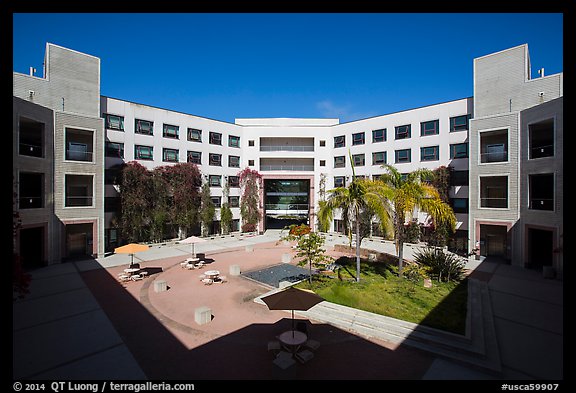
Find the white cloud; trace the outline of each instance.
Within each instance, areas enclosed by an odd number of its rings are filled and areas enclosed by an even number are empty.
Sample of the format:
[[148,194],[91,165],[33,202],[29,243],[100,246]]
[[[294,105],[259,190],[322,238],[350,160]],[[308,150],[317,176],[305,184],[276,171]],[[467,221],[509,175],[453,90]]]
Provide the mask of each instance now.
[[330,100],[322,100],[324,101],[317,102],[316,106],[320,113],[321,117],[332,118],[338,118],[341,123],[370,117],[375,116],[375,114],[367,112],[363,113],[361,112],[353,111],[353,106],[349,104],[345,105],[340,105],[336,104]]

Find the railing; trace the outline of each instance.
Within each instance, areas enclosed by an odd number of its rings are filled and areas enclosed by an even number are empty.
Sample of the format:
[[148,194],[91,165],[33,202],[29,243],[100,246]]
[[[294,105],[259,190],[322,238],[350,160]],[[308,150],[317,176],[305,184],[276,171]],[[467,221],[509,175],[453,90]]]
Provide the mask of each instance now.
[[530,158],[533,159],[538,158],[549,157],[554,156],[554,146],[552,145],[546,145],[542,146],[532,147],[530,151]]
[[65,207],[91,207],[92,205],[92,196],[67,196],[65,199]]
[[481,153],[481,163],[503,162],[507,161],[508,159],[507,151],[498,151],[500,152]]
[[19,208],[21,209],[42,208],[43,200],[44,199],[40,196],[41,197],[20,197],[19,200]]
[[267,211],[274,210],[303,210],[308,211],[309,209],[309,205],[307,204],[265,204],[265,208]]
[[508,199],[506,198],[481,198],[481,207],[486,208],[507,208],[508,203]]
[[285,145],[260,145],[260,151],[314,151],[314,146],[312,145],[303,146]]
[[66,149],[66,160],[76,161],[91,162],[92,162],[92,157],[93,153],[91,152],[85,152]]
[[260,170],[263,171],[314,171],[314,165],[260,165]]
[[43,153],[41,145],[34,145],[30,144],[20,143],[19,146],[19,154],[22,155],[37,157],[42,157]]
[[531,199],[529,205],[529,209],[536,210],[545,210],[550,211],[554,210],[553,207],[553,202],[554,200],[552,198],[548,199],[539,198],[541,199],[533,198],[535,199]]

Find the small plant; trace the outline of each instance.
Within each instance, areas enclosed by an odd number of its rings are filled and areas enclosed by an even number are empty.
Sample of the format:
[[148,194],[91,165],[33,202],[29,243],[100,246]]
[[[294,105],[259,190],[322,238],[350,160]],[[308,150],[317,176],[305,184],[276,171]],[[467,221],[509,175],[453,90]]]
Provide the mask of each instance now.
[[427,278],[428,278],[428,272],[429,268],[427,266],[416,263],[411,263],[405,267],[403,276],[407,279],[414,282],[418,282]]
[[246,223],[242,225],[241,230],[243,233],[250,232],[255,232],[256,230],[256,224],[250,223]]
[[449,253],[445,253],[443,249],[431,247],[428,247],[416,253],[415,258],[416,262],[427,267],[428,267],[430,276],[437,278],[438,281],[460,281],[463,277],[465,265],[464,261],[459,256]]

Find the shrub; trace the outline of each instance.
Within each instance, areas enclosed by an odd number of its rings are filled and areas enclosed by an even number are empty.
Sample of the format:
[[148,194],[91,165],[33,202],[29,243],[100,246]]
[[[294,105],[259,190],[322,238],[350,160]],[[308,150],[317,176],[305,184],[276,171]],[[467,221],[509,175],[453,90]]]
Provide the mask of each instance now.
[[310,233],[311,229],[308,225],[304,224],[300,224],[302,225],[291,225],[290,228],[289,235],[291,236],[295,236],[299,237]]
[[256,230],[256,224],[250,223],[246,223],[242,225],[241,230],[243,232],[255,232]]
[[411,281],[417,282],[424,279],[428,278],[428,273],[429,267],[422,265],[418,263],[411,263],[406,266],[403,271],[403,277],[404,277]]
[[443,249],[431,247],[428,247],[423,250],[419,251],[415,254],[415,259],[417,263],[428,267],[429,271],[429,275],[438,279],[438,281],[460,281],[463,277],[465,263],[459,256],[449,253],[445,253]]

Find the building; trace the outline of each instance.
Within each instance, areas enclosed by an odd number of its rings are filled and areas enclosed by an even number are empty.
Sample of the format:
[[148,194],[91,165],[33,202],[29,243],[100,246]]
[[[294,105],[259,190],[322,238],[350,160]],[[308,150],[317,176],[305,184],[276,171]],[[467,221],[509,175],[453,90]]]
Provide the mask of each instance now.
[[[53,263],[78,253],[99,256],[116,246],[117,234],[111,220],[118,195],[110,180],[117,164],[134,160],[149,168],[181,162],[195,162],[210,185],[214,204],[221,206],[223,184],[229,183],[234,231],[240,228],[238,172],[245,167],[260,171],[264,181],[261,197],[262,220],[259,229],[280,228],[294,222],[305,222],[314,226],[319,201],[326,190],[348,184],[352,179],[352,159],[356,175],[374,179],[383,172],[381,164],[394,164],[402,174],[420,168],[434,169],[443,166],[451,168],[452,187],[449,194],[457,219],[457,238],[464,249],[480,244],[480,254],[486,257],[501,256],[518,265],[536,265],[535,250],[528,247],[530,237],[547,236],[555,252],[550,263],[561,272],[562,201],[561,184],[562,74],[530,80],[527,44],[474,60],[474,96],[345,123],[335,119],[253,118],[230,123],[99,95],[99,59],[47,43],[44,78],[14,73],[14,131],[16,147],[33,140],[42,150],[42,156],[31,157],[14,149],[15,178],[19,180],[19,206],[26,228],[43,228],[40,234],[19,234],[20,243],[33,236],[43,237],[46,244],[41,254],[43,263]],[[525,153],[524,148],[548,149],[549,142],[553,142],[555,154],[544,158],[545,167],[534,163],[535,156]],[[532,205],[525,205],[507,196],[518,195],[525,191],[531,195]],[[41,206],[25,206],[26,193],[42,198]],[[340,231],[342,222],[336,219],[329,230]],[[211,231],[219,233],[219,226],[216,220]],[[423,222],[426,217],[416,212],[416,218]],[[548,188],[552,172],[553,192]],[[552,212],[543,208],[554,205]]]

